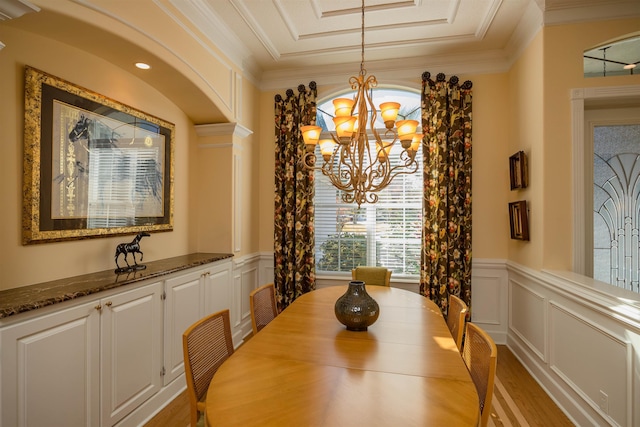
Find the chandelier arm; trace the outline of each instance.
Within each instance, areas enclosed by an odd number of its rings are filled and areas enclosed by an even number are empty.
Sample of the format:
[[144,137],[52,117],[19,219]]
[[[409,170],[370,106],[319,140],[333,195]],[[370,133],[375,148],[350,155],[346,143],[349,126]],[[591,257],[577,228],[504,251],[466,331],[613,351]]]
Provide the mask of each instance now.
[[389,182],[398,175],[411,174],[415,173],[418,169],[418,161],[414,161],[401,165],[397,165],[391,168],[389,173],[390,177]]
[[[325,161],[321,169],[323,174],[328,177],[333,185],[340,189],[340,182],[337,178],[337,174],[334,173],[334,166],[336,163],[336,159],[339,147],[341,147],[341,144],[339,140],[335,135],[331,134],[331,136],[335,143],[336,147],[333,151],[329,159]],[[339,162],[343,160],[339,157],[338,157]]]
[[[340,168],[339,172],[340,180],[345,189],[356,188],[358,184],[357,185],[358,174],[353,162],[348,163],[344,161],[340,163]],[[347,150],[344,146],[342,150]],[[346,156],[342,156],[343,160]]]
[[[354,180],[356,175],[352,157],[352,153],[348,150],[348,146],[344,145],[339,145],[334,151],[334,157],[339,150],[340,152],[339,159],[337,163],[336,171],[329,177],[335,187],[343,191],[350,191],[350,188],[355,188]],[[346,161],[348,156],[350,161]],[[332,170],[334,164],[332,162]]]

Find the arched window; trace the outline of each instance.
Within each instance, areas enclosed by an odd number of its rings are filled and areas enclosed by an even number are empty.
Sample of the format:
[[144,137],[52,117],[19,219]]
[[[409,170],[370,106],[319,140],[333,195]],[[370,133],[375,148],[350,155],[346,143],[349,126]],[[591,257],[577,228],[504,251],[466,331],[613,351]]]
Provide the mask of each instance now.
[[[328,178],[319,171],[315,171],[315,242],[317,274],[348,273],[357,266],[381,266],[391,269],[394,277],[419,277],[422,219],[422,194],[423,188],[422,149],[415,155],[420,169],[414,174],[397,176],[390,185],[379,193],[379,201],[374,204],[363,204],[360,208],[355,204],[345,204],[341,198],[341,191],[332,186]],[[376,106],[387,101],[396,101],[402,105],[398,118],[421,120],[420,92],[400,89],[379,88],[373,91],[373,101]],[[322,127],[324,132],[333,131],[333,98],[351,97],[353,93],[341,93],[317,103],[317,125]],[[392,162],[399,161],[401,149],[399,145],[391,153]],[[382,137],[385,132],[384,124],[380,119],[377,128]],[[317,148],[317,165],[322,164],[323,160]]]

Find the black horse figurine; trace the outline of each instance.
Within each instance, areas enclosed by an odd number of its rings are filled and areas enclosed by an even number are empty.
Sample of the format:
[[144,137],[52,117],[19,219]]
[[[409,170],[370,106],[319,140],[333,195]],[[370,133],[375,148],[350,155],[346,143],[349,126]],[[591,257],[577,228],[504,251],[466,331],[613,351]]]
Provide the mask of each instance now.
[[[120,273],[128,271],[139,270],[145,269],[147,267],[143,265],[138,265],[136,259],[136,253],[140,253],[140,261],[144,260],[143,259],[143,253],[140,248],[140,241],[143,237],[150,236],[150,234],[145,232],[137,234],[135,238],[129,243],[123,243],[119,244],[116,248],[115,257],[115,261],[117,266],[116,273]],[[127,265],[127,267],[120,267],[118,263],[118,257],[123,253],[125,262]],[[128,254],[133,254],[134,266],[130,265],[127,260]]]

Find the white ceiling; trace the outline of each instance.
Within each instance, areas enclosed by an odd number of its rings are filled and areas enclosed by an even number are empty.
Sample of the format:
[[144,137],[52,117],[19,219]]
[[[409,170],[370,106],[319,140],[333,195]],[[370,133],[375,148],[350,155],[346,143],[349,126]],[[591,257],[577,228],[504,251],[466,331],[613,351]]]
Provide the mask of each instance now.
[[[75,13],[58,13],[57,8],[79,11],[87,8],[127,24],[137,8],[128,7],[127,3],[145,11],[151,20],[165,14],[165,18],[176,20],[186,28],[197,27],[198,31],[190,33],[196,43],[210,42],[218,47],[262,90],[280,90],[306,81],[311,77],[323,85],[345,86],[347,77],[358,73],[361,56],[361,0],[0,0],[0,26],[13,26],[64,42],[97,55],[127,70],[139,57],[152,57],[153,53],[131,43],[115,34],[75,18]],[[402,84],[425,72],[465,75],[506,71],[543,25],[640,16],[640,0],[366,0],[365,27],[365,68],[387,84]],[[226,119],[206,96],[193,88],[193,83],[158,56],[154,61],[154,73],[144,75],[147,81],[166,92],[197,123],[219,123]],[[616,49],[606,49],[607,58],[620,60]],[[630,48],[633,62],[640,60],[637,45]],[[602,71],[602,61],[593,60],[593,68]],[[78,37],[78,34],[91,34],[91,37]],[[602,55],[602,50],[596,50],[593,55]]]
[[[640,16],[640,0],[365,0],[365,65],[372,62],[379,68],[390,70],[446,65],[449,71],[455,71],[456,65],[466,64],[465,72],[495,71],[506,68],[541,26],[550,24],[635,16]],[[215,41],[224,40],[223,49],[249,72],[261,76],[261,81],[277,79],[285,71],[289,76],[298,69],[303,76],[309,67],[321,72],[344,74],[345,63],[356,74],[361,58],[361,0],[170,0],[174,5],[208,37]],[[471,63],[494,70],[468,69]]]

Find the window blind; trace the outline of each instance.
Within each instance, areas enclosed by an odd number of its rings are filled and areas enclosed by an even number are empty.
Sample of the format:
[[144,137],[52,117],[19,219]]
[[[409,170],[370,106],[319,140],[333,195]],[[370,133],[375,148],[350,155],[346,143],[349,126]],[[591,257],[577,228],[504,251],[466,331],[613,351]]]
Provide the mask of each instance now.
[[[318,273],[347,272],[360,265],[381,266],[391,269],[395,276],[419,276],[422,220],[422,190],[423,186],[422,163],[422,149],[415,156],[420,168],[413,174],[403,174],[395,177],[388,187],[378,193],[379,201],[374,204],[364,204],[359,208],[354,204],[345,204],[341,198],[342,192],[334,187],[321,171],[315,171],[315,229],[316,269]],[[391,152],[392,165],[401,164],[399,146]],[[318,149],[316,164],[321,165],[323,161]]]

